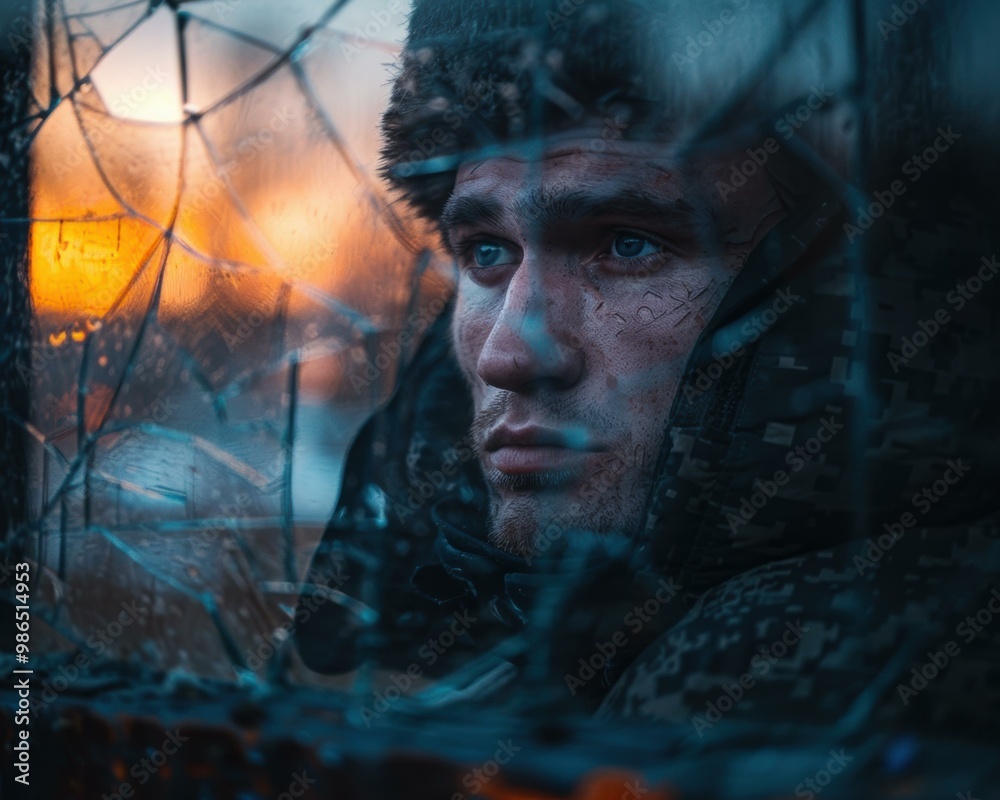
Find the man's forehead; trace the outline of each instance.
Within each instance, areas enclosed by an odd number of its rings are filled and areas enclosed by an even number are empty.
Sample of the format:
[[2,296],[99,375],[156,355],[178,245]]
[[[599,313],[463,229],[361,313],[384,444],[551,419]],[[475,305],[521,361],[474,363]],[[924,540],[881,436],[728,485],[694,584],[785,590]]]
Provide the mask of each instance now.
[[634,178],[640,172],[650,172],[650,178],[672,176],[677,172],[673,146],[659,142],[616,141],[601,137],[601,132],[585,130],[559,136],[548,136],[544,141],[514,144],[490,153],[488,157],[473,158],[459,165],[456,177],[456,189],[467,183],[473,182],[514,180],[518,182],[567,179],[573,180],[573,172],[586,171],[589,179],[613,179],[624,170]]
[[[449,208],[453,209],[462,198],[481,199],[484,203],[514,212],[542,204],[549,205],[556,199],[565,196],[586,194],[595,198],[642,194],[657,197],[664,201],[675,201],[684,197],[684,192],[673,162],[661,151],[645,147],[623,148],[613,152],[595,152],[587,139],[583,144],[563,143],[542,153],[535,160],[517,153],[499,155],[466,164],[458,173]],[[595,212],[601,203],[585,203],[577,211],[592,205]]]

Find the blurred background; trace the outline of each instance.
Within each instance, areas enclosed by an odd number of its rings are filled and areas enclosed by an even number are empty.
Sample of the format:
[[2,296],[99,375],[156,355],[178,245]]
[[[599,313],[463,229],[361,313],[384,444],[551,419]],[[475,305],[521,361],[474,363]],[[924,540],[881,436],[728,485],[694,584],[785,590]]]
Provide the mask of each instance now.
[[[195,0],[17,0],[0,10],[6,63],[26,65],[28,80],[5,70],[6,141],[16,134],[25,158],[6,158],[4,179],[19,202],[0,211],[10,259],[25,228],[25,298],[10,266],[4,298],[9,373],[0,382],[31,387],[23,402],[11,402],[1,431],[11,481],[4,499],[8,520],[21,517],[25,550],[39,565],[35,642],[41,650],[81,648],[126,602],[149,611],[113,638],[105,655],[232,680],[236,663],[283,635],[310,558],[336,503],[344,450],[366,416],[390,395],[397,373],[451,291],[454,277],[431,232],[393,201],[376,175],[379,120],[406,25],[407,0]],[[956,4],[818,0],[810,3],[775,3],[774,17],[797,13],[798,29],[769,24],[770,12],[736,17],[740,47],[702,59],[696,38],[707,24],[696,3],[682,13],[663,58],[697,106],[693,129],[722,138],[734,132],[706,124],[745,86],[762,87],[756,105],[780,107],[820,84],[834,96],[824,114],[795,132],[837,173],[860,181],[856,153],[911,154],[926,136],[907,122],[942,105],[977,117],[976,129],[964,134],[968,152],[992,155],[1000,124],[1000,105],[992,101],[999,52],[983,31],[997,28],[1000,6],[984,0]],[[990,181],[995,158],[966,171],[976,180]],[[857,19],[866,19],[866,47],[855,48]],[[861,96],[859,75],[875,76]],[[750,74],[733,64],[758,64]]]
[[413,345],[399,346],[400,329],[424,329],[439,311],[452,279],[430,236],[387,199],[376,177],[379,114],[385,105],[392,61],[405,31],[407,3],[226,0],[166,4],[115,0],[58,0],[10,22],[7,29],[32,45],[33,111],[40,112],[31,143],[29,267],[31,318],[28,515],[33,521],[29,547],[42,571],[37,600],[48,607],[45,648],[82,643],[129,601],[150,612],[115,638],[106,654],[232,680],[231,652],[254,652],[289,619],[308,560],[336,503],[344,449],[368,412],[386,396]]
[[[0,474],[0,538],[9,564],[24,558],[33,564],[31,653],[61,653],[59,679],[70,659],[116,663],[96,677],[81,671],[67,702],[101,694],[100,675],[128,674],[127,665],[180,675],[256,684],[255,677],[326,686],[339,682],[313,674],[300,663],[287,634],[307,567],[337,502],[346,448],[366,418],[390,397],[402,367],[451,294],[455,276],[433,233],[389,193],[378,176],[378,128],[407,21],[408,0],[5,0],[0,8]],[[829,92],[829,102],[788,138],[788,147],[840,188],[849,206],[866,205],[944,120],[959,119],[963,146],[920,184],[927,196],[993,198],[968,227],[994,231],[1000,109],[994,84],[1000,69],[1000,2],[984,0],[725,0],[734,20],[723,45],[701,0],[675,6],[662,57],[686,105],[684,141],[695,150],[755,141],[815,92]],[[436,733],[421,716],[386,731],[383,741],[359,736],[329,699],[339,693],[302,690],[271,729],[280,746],[246,761],[284,777],[301,766],[285,741],[310,727],[340,739],[336,748],[318,751],[333,775],[354,747],[463,751],[459,764],[478,764],[507,727],[478,709]],[[560,773],[568,786],[600,762],[668,766],[669,738],[599,722],[599,735],[572,740],[563,719],[517,731],[533,744],[518,760],[542,784]],[[768,776],[785,786],[816,772],[815,752],[798,761],[761,744],[780,727],[768,719],[764,729],[734,727],[730,743],[747,757],[670,762],[684,780],[738,787]],[[72,704],[66,717],[50,717],[54,741],[71,729],[65,764],[103,763],[112,778],[149,748],[110,763],[108,741],[130,746],[140,740],[81,723]],[[412,771],[405,756],[390,770],[375,762],[363,785],[392,776],[380,797],[446,797]],[[248,719],[247,748],[257,742],[255,710],[217,691],[215,711],[198,710],[198,719]],[[903,784],[925,753],[906,741],[883,760]],[[887,309],[871,307],[861,288],[851,312],[861,328],[879,329]],[[107,713],[145,714],[154,705],[143,685]],[[631,776],[618,776],[574,798],[620,797]],[[932,223],[891,233],[930,252]],[[949,766],[977,756],[964,742],[934,752]],[[942,259],[941,272],[966,277],[970,263]],[[206,759],[227,760],[227,749],[213,740]],[[821,753],[837,740],[826,730],[815,732]],[[363,674],[352,688],[366,703],[370,688]],[[951,796],[974,785],[970,779],[931,796]],[[495,797],[540,797],[502,788]]]

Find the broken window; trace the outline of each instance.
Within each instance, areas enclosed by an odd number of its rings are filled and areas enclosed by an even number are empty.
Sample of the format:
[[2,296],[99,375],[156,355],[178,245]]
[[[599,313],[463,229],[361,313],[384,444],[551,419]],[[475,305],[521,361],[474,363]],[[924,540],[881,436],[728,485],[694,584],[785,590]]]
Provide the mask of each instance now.
[[[403,352],[388,358],[378,346],[448,289],[451,275],[427,235],[390,204],[373,171],[389,60],[405,20],[401,9],[372,23],[372,9],[302,2],[276,10],[252,3],[204,2],[174,6],[145,3],[59,2],[35,39],[35,109],[46,109],[34,138],[30,286],[33,314],[31,446],[31,543],[44,567],[37,590],[62,644],[83,640],[125,600],[145,610],[143,619],[109,646],[109,654],[229,679],[247,651],[279,629],[338,495],[344,449],[366,413],[390,391]],[[434,315],[428,310],[414,319],[425,328]]]
[[[175,790],[168,764],[189,734],[201,743],[174,762],[211,778],[212,791],[246,790],[267,771],[267,791],[332,790],[348,774],[362,797],[625,797],[813,795],[842,773],[843,787],[910,785],[927,729],[892,728],[889,700],[905,706],[954,661],[945,686],[973,686],[977,698],[925,712],[948,740],[921,777],[932,796],[984,792],[996,782],[963,760],[988,754],[951,733],[997,699],[995,646],[975,593],[998,572],[990,494],[996,321],[994,145],[1000,118],[993,93],[995,8],[983,2],[874,4],[827,0],[755,8],[756,1],[668,2],[652,29],[665,42],[657,57],[686,116],[672,128],[687,168],[706,152],[736,154],[707,184],[716,210],[753,205],[753,176],[772,170],[782,207],[800,210],[761,251],[789,267],[787,284],[763,266],[757,285],[719,274],[702,287],[649,292],[613,320],[618,337],[676,317],[708,326],[717,307],[730,317],[699,344],[670,417],[671,448],[634,457],[652,472],[647,524],[694,530],[690,543],[663,537],[650,550],[674,571],[644,571],[610,544],[570,550],[571,527],[547,527],[524,562],[452,521],[440,499],[479,502],[465,388],[440,373],[460,270],[435,231],[385,179],[446,173],[463,159],[497,156],[474,131],[481,103],[516,104],[522,87],[475,79],[464,96],[446,81],[428,111],[449,121],[390,169],[381,163],[380,120],[389,103],[411,9],[404,0],[39,0],[4,12],[2,291],[4,337],[0,432],[10,604],[29,582],[38,736],[98,765],[88,784],[75,767],[45,778],[54,792],[119,791],[136,778],[130,746],[159,755],[144,774]],[[543,40],[565,25],[600,26],[622,3],[566,0],[538,13]],[[113,712],[169,716],[145,691],[197,703],[194,728],[112,722]],[[549,80],[565,54],[524,49],[548,103],[575,120],[574,96]],[[589,149],[602,153],[634,135],[614,87]],[[738,246],[741,232],[711,213],[698,220],[715,244]],[[232,776],[221,767],[230,722],[246,736]],[[507,6],[483,2],[453,12],[456,26],[479,13],[496,25]],[[493,639],[476,607],[514,625],[514,634]],[[906,560],[916,566],[889,584],[864,575]],[[59,717],[78,700],[87,707],[69,740]],[[440,603],[440,619],[408,606],[409,590]],[[943,611],[953,604],[984,630],[956,627]],[[311,643],[295,642],[303,608],[314,621]],[[434,413],[450,423],[428,433],[409,422]],[[309,734],[302,753],[280,750],[302,728]],[[839,260],[809,259],[836,239]],[[436,58],[434,48],[409,54],[420,67]],[[85,752],[90,729],[107,748]],[[510,132],[532,127],[513,111]],[[421,632],[412,650],[394,638]]]

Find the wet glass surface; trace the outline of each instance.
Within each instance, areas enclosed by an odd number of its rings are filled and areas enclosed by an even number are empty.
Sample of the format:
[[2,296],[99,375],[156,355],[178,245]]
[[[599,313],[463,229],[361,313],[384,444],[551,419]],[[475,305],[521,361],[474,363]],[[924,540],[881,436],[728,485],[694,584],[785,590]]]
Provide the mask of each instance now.
[[[1000,107],[991,84],[1000,64],[984,32],[1000,27],[997,9],[985,0],[947,6],[834,1],[673,3],[664,23],[660,66],[682,115],[670,123],[678,172],[687,177],[707,154],[724,154],[724,169],[703,175],[712,212],[698,223],[706,259],[724,257],[745,233],[727,213],[755,207],[745,186],[765,164],[793,215],[762,251],[752,287],[729,275],[642,294],[616,316],[617,336],[695,319],[705,335],[687,368],[688,384],[672,406],[670,445],[659,454],[634,450],[634,462],[656,467],[643,535],[664,521],[699,531],[683,569],[632,573],[633,562],[613,543],[592,544],[574,522],[548,529],[528,554],[502,553],[477,535],[489,526],[481,503],[475,521],[450,517],[449,499],[472,505],[480,485],[460,482],[472,456],[455,387],[422,361],[402,385],[401,377],[454,294],[460,272],[430,223],[418,217],[381,176],[379,127],[400,57],[410,5],[401,0],[39,0],[35,14],[8,23],[14,53],[31,46],[31,85],[14,87],[23,119],[4,121],[27,137],[25,214],[0,211],[0,224],[23,227],[26,280],[8,266],[5,320],[26,392],[3,397],[4,418],[24,438],[27,468],[5,461],[5,475],[26,478],[26,507],[7,535],[34,569],[32,651],[49,668],[86,655],[89,676],[66,692],[84,698],[129,685],[88,709],[109,718],[123,708],[163,711],[155,692],[206,705],[194,718],[207,727],[267,707],[267,737],[298,736],[332,775],[345,755],[377,764],[364,777],[379,797],[402,797],[405,767],[388,770],[383,786],[376,757],[410,748],[463,767],[424,797],[800,797],[846,742],[850,776],[824,796],[848,796],[852,786],[950,796],[993,783],[981,752],[964,749],[956,731],[1000,699],[994,634],[938,687],[964,687],[960,703],[919,716],[918,734],[892,726],[924,652],[933,660],[964,634],[948,614],[976,613],[977,593],[996,586],[998,528],[992,503],[999,300],[968,282],[997,261],[994,174]],[[319,630],[351,668],[320,670],[294,642],[296,609],[318,597],[337,625]],[[551,29],[615,9],[597,0],[566,0],[545,20]],[[433,159],[435,143],[404,167],[445,172],[450,159],[484,159],[497,154],[487,146]],[[630,136],[627,123],[609,114],[597,124],[594,153]],[[410,583],[444,610],[439,618],[398,603]],[[457,136],[473,129],[478,98],[441,97],[461,112]],[[934,741],[934,768],[913,784],[920,741]],[[501,640],[468,609],[486,609],[513,626]],[[344,468],[359,431],[355,453],[403,466]],[[650,547],[650,559],[677,566],[669,534]],[[876,583],[865,572],[901,564],[897,583]],[[565,110],[573,100],[540,79],[548,102]],[[376,413],[393,400],[398,426]],[[466,590],[479,605],[448,605]],[[422,415],[447,422],[426,433]],[[656,364],[634,377],[657,380]]]

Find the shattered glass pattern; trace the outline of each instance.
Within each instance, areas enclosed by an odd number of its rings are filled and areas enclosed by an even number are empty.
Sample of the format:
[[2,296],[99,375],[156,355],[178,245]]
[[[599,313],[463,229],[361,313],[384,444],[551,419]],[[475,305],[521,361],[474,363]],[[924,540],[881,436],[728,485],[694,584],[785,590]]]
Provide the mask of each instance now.
[[54,647],[85,640],[128,602],[152,612],[114,641],[107,654],[229,679],[259,645],[282,633],[310,556],[336,501],[343,450],[367,411],[387,396],[403,353],[389,364],[377,346],[418,308],[446,292],[451,278],[425,230],[399,214],[373,175],[378,115],[385,102],[386,67],[401,40],[406,11],[306,0],[274,6],[242,0],[182,3],[61,0],[51,5],[50,28],[36,38],[30,288],[34,307],[31,540],[45,574],[40,586]]
[[[377,177],[378,129],[408,15],[403,0],[38,0],[37,15],[11,30],[33,51],[34,71],[26,125],[31,137],[30,279],[31,317],[28,526],[20,538],[39,573],[34,596],[33,648],[164,670],[173,686],[204,676],[267,690],[286,681],[351,691],[288,694],[275,738],[298,726],[301,704],[337,743],[327,767],[348,752],[411,744],[440,709],[456,714],[425,741],[469,765],[481,741],[517,730],[527,774],[581,787],[576,797],[621,796],[626,777],[579,776],[594,763],[629,763],[684,786],[769,786],[774,797],[817,770],[816,753],[852,737],[858,762],[905,784],[909,761],[893,773],[882,753],[908,744],[878,739],[876,698],[925,642],[915,620],[943,612],[961,592],[954,574],[911,603],[915,583],[997,531],[996,520],[960,533],[961,546],[912,537],[892,555],[921,564],[889,591],[873,583],[847,591],[858,562],[823,551],[795,562],[744,563],[741,582],[720,584],[691,614],[675,602],[657,624],[676,625],[612,692],[606,709],[668,719],[719,697],[755,656],[817,593],[831,600],[829,615],[740,709],[781,708],[801,715],[776,735],[808,739],[809,753],[764,748],[769,731],[734,719],[703,742],[695,718],[661,726],[654,737],[610,714],[582,732],[570,757],[549,759],[568,738],[567,729],[467,711],[459,702],[517,684],[510,716],[538,714],[551,653],[569,657],[566,677],[599,690],[579,637],[599,647],[627,617],[609,602],[606,632],[577,612],[601,606],[603,585],[571,558],[519,634],[453,668],[438,685],[415,684],[372,740],[354,736],[376,696],[379,641],[359,635],[372,655],[353,673],[332,678],[307,669],[288,636],[297,601],[314,587],[306,573],[339,498],[346,449],[371,413],[391,399],[399,375],[454,288],[453,266],[433,234]],[[983,0],[957,24],[955,6],[925,4],[902,20],[863,0],[782,2],[767,28],[734,13],[748,50],[713,52],[713,28],[732,22],[703,18],[696,2],[677,27],[692,39],[662,54],[683,92],[696,99],[679,149],[720,148],[773,129],[815,96],[836,99],[787,140],[787,150],[834,188],[847,211],[869,200],[877,154],[919,152],[927,143],[910,122],[948,97],[965,111],[981,108],[979,136],[997,139],[1000,104],[974,75],[995,73],[997,55],[962,25],[986,26],[1000,15]],[[783,453],[804,437],[797,404],[833,397],[851,418],[850,433],[802,473],[810,534],[819,518],[863,530],[883,497],[872,487],[934,479],[919,458],[880,472],[876,454],[931,451],[940,418],[985,386],[996,325],[986,301],[963,322],[970,363],[939,371],[931,347],[919,356],[912,385],[879,379],[884,360],[870,344],[892,345],[903,323],[946,290],[947,269],[901,290],[894,282],[983,224],[951,207],[938,229],[886,223],[879,232],[906,242],[874,270],[867,260],[874,236],[859,241],[815,289],[813,305],[782,320],[794,333],[765,355],[773,369],[750,411],[767,447]],[[708,506],[735,517],[755,489],[756,465],[733,460],[724,424],[698,416],[707,401],[680,409],[674,450],[663,460],[677,480],[657,499],[656,515],[697,529]],[[357,597],[317,584],[365,626],[379,618],[390,549],[407,545],[376,534],[350,555],[368,569]],[[710,580],[719,552],[758,555],[746,542],[784,528],[795,498],[751,515],[699,554]],[[649,296],[622,325],[647,325],[666,313],[702,317],[731,286],[714,282],[701,292]],[[361,479],[349,487],[352,533],[388,531],[389,498]],[[457,459],[459,441],[420,440],[375,443],[373,449],[405,448],[406,472],[428,474]],[[805,365],[793,328],[808,316],[830,321],[821,358]],[[843,673],[882,658],[884,671],[842,705]],[[921,70],[923,52],[949,53],[960,38],[978,44],[946,62],[948,74]],[[988,674],[970,666],[938,684],[995,692]],[[788,238],[823,227],[834,215],[819,203]],[[720,498],[708,477],[727,470],[743,482]],[[797,396],[799,373],[811,367],[824,379]],[[749,360],[705,391],[721,393]],[[566,14],[587,14],[586,0],[566,0]],[[905,423],[926,411],[930,423],[915,433]],[[816,724],[820,710],[840,721],[831,731]],[[680,673],[687,683],[667,695],[661,688]],[[515,679],[509,662],[521,656],[528,669]],[[882,606],[877,627],[858,612]],[[978,508],[971,488],[954,507]],[[903,409],[885,431],[872,422]],[[574,702],[557,679],[561,709]],[[635,586],[644,601],[663,587]],[[674,796],[633,786],[633,796]],[[709,368],[713,341],[698,352]],[[794,704],[779,677],[795,683]],[[731,0],[736,12],[757,0]],[[609,122],[604,140],[621,135]]]

